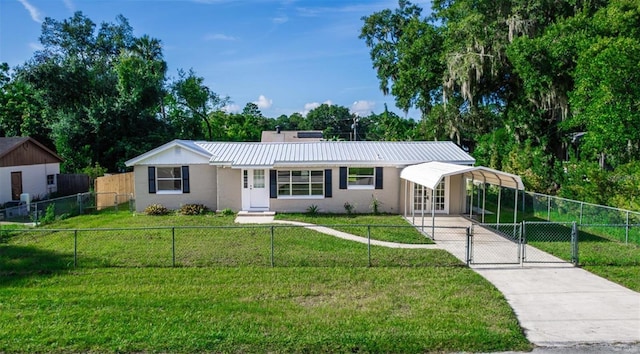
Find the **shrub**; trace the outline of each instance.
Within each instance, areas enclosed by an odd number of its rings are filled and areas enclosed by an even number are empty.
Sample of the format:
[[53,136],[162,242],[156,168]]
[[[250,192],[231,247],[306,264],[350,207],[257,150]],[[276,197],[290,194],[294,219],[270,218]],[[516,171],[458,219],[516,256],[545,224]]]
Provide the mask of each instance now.
[[201,215],[207,212],[209,210],[208,209],[205,205],[201,204],[185,204],[180,208],[179,213],[183,215]]
[[169,213],[169,211],[164,205],[160,204],[151,204],[145,208],[145,213],[148,215],[165,215]]
[[354,206],[349,203],[350,202],[345,202],[344,204],[344,208],[347,214],[348,215],[349,215],[353,214],[354,210]]
[[222,210],[221,214],[224,216],[231,216],[235,214],[233,210],[230,208],[226,208]]
[[317,215],[319,211],[319,207],[317,205],[313,204],[306,208],[306,213],[310,215]]
[[373,214],[378,215],[380,212],[380,207],[382,203],[373,195],[372,196],[372,200],[370,206],[373,213]]
[[50,224],[56,220],[55,209],[55,204],[52,203],[47,206],[45,212],[44,216],[37,221],[42,225]]

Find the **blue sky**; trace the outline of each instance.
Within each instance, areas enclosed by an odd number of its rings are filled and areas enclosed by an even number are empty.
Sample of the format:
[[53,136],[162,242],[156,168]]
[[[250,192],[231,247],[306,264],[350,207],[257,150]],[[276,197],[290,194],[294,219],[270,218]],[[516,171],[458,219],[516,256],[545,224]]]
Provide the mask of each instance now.
[[[71,17],[75,11],[81,11],[97,24],[104,22],[114,22],[117,15],[122,13],[129,21],[137,37],[146,34],[162,41],[165,58],[169,66],[169,76],[177,77],[177,69],[193,69],[214,92],[232,99],[231,111],[240,110],[249,102],[257,103],[264,115],[270,117],[299,112],[304,114],[321,103],[329,103],[344,106],[361,115],[383,112],[385,102],[390,109],[404,116],[395,106],[393,96],[383,96],[364,41],[358,38],[362,24],[362,17],[384,9],[397,7],[397,0],[329,0],[323,1],[295,0],[78,0],[0,0],[0,62],[7,62],[12,67],[24,63],[39,47],[41,24],[45,17],[61,20]],[[412,1],[427,10],[429,0]],[[418,118],[417,113],[410,111],[408,117]]]

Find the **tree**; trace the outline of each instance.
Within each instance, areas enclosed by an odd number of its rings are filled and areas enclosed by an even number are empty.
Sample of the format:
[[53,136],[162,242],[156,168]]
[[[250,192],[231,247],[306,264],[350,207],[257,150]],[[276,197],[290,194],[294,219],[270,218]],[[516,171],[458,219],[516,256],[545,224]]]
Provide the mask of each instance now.
[[301,123],[300,128],[302,129],[315,130],[322,130],[325,139],[338,139],[349,140],[352,136],[352,125],[356,117],[355,115],[349,112],[349,109],[343,106],[335,105],[323,104],[311,110],[307,115],[305,120]]
[[424,116],[429,113],[433,100],[433,96],[440,86],[444,67],[441,59],[442,39],[436,27],[420,19],[421,9],[408,1],[400,0],[398,9],[392,11],[387,9],[362,18],[364,23],[359,38],[364,39],[369,48],[372,61],[380,82],[380,89],[385,94],[392,94],[396,99],[396,104],[405,112],[414,107],[419,109]]
[[388,111],[386,104],[384,112],[378,115],[372,114],[366,118],[368,121],[366,133],[367,140],[388,141],[399,141],[412,140],[416,124],[413,120],[403,118],[392,112]]
[[[166,66],[162,59],[159,41],[148,38],[136,39],[126,18],[118,16],[115,23],[102,23],[96,32],[96,25],[79,11],[70,18],[60,21],[49,18],[45,19],[40,39],[44,49],[36,53],[32,59],[17,69],[16,79],[27,84],[40,99],[42,107],[34,118],[38,125],[44,125],[64,161],[63,170],[73,172],[99,163],[110,171],[121,171],[124,167],[124,161],[145,151],[167,140],[167,128],[164,121],[158,118],[159,104],[162,100]],[[143,50],[145,44],[149,44],[149,50]]]
[[171,86],[171,90],[172,96],[169,100],[170,117],[172,125],[179,128],[178,136],[182,138],[195,139],[200,139],[204,137],[203,131],[201,127],[201,123],[205,125],[208,140],[213,140],[214,134],[214,127],[211,120],[211,114],[216,111],[220,111],[229,101],[227,97],[221,97],[204,84],[204,78],[198,77],[192,69],[187,72],[180,70],[178,71],[179,77]]

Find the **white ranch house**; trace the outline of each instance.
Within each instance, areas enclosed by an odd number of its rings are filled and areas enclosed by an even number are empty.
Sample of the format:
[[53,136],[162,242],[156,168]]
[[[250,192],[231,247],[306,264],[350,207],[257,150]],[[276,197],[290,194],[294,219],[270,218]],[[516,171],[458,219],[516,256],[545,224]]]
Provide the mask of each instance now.
[[356,212],[371,212],[370,206],[374,197],[379,203],[381,212],[401,214],[462,214],[468,210],[467,186],[470,179],[479,184],[493,184],[518,190],[524,189],[520,177],[483,167],[473,167],[475,160],[452,142],[350,142],[340,141],[263,143],[255,142],[214,142],[174,140],[126,162],[134,168],[136,210],[143,211],[149,204],[160,203],[170,209],[178,209],[181,205],[193,203],[203,204],[213,210],[231,209],[237,211],[305,212],[310,205],[316,205],[321,212],[343,213],[345,203],[351,204]]

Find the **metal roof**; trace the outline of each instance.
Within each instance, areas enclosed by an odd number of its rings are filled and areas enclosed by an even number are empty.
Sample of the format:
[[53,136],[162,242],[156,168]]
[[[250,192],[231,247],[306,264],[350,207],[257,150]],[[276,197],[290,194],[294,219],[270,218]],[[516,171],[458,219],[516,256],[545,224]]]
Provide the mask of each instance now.
[[404,166],[431,161],[440,161],[458,164],[472,164],[476,161],[469,155],[452,142],[447,141],[439,142],[380,142],[358,141],[354,142],[338,141],[325,141],[321,142],[287,143],[214,142],[192,142],[211,154],[210,163],[214,165],[225,165],[237,168],[250,167],[277,167],[346,164]]
[[523,184],[519,176],[481,166],[476,167],[470,166],[463,166],[433,161],[409,166],[403,169],[400,176],[402,178],[424,186],[433,190],[443,177],[461,174],[468,178],[487,183],[520,190],[524,190]]

